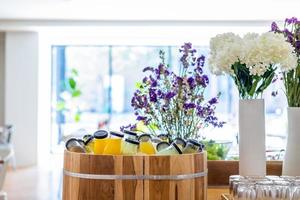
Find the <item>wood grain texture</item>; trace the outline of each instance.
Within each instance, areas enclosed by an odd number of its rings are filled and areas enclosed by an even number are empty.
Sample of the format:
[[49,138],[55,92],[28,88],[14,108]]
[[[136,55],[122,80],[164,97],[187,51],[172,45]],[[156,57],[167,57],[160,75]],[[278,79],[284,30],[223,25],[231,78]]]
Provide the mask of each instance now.
[[[66,200],[139,200],[206,200],[207,177],[202,177],[193,179],[177,180],[95,180],[75,178],[64,175],[63,186],[63,199]],[[126,156],[94,155],[73,153],[65,151],[64,158],[64,169],[71,172],[88,174],[121,175],[181,175],[199,173],[207,170],[206,157],[206,153],[192,154],[188,154],[176,156]]]
[[[231,175],[235,175],[239,174],[239,162],[237,161],[209,161],[207,162],[208,166],[208,185],[211,186],[217,186],[228,185],[229,183],[229,176]],[[267,161],[267,175],[275,175],[280,176],[282,171],[282,161]]]

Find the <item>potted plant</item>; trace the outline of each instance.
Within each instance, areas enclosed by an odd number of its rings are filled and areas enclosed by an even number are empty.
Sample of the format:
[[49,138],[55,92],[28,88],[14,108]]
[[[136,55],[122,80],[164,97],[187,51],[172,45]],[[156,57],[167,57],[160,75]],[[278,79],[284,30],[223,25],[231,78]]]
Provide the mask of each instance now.
[[286,148],[286,152],[283,165],[283,175],[298,176],[300,175],[299,165],[300,167],[300,158],[298,154],[300,151],[300,113],[300,22],[297,18],[293,17],[289,19],[286,19],[284,25],[284,29],[280,30],[276,23],[274,21],[271,26],[271,30],[276,33],[283,35],[287,41],[292,45],[298,59],[298,61],[295,68],[295,63],[292,63],[284,68],[282,68],[282,79],[284,83],[285,94],[288,104],[287,115],[288,113],[288,139]]
[[265,135],[265,125],[264,102],[262,95],[264,91],[272,82],[279,64],[283,67],[289,67],[293,68],[296,63],[296,56],[290,43],[286,42],[284,36],[270,32],[261,34],[249,33],[242,37],[232,33],[227,33],[219,35],[211,39],[210,44],[211,51],[209,61],[210,68],[212,72],[218,75],[227,74],[233,79],[238,89],[240,98],[239,105],[239,146],[240,160],[239,169],[241,175],[266,175]]
[[142,82],[137,83],[137,88],[132,99],[131,104],[135,112],[136,118],[139,123],[123,127],[151,133],[155,135],[162,133],[167,134],[173,138],[179,137],[186,139],[192,138],[196,139],[201,138],[198,131],[210,125],[216,127],[222,127],[225,122],[219,122],[215,115],[215,111],[219,96],[206,100],[204,94],[209,82],[208,76],[203,71],[205,60],[203,55],[196,57],[196,50],[192,48],[192,43],[186,43],[179,50],[181,54],[179,70],[177,72],[165,62],[165,53],[161,50],[159,54],[161,61],[157,67],[147,67],[142,71],[148,74],[143,78]]

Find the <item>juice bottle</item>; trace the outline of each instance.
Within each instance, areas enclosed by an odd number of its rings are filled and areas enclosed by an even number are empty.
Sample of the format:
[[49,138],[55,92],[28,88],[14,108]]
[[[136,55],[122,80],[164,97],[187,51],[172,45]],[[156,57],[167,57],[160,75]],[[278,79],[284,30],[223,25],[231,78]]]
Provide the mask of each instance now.
[[88,153],[94,153],[94,142],[95,144],[94,136],[90,135],[87,136],[86,134],[83,138],[83,140],[85,145],[85,149],[86,149]]
[[202,145],[198,142],[196,140],[190,139],[189,139],[187,144],[185,148],[184,147],[183,152],[184,154],[193,153],[199,152],[200,149]]
[[127,130],[125,130],[123,131],[125,135],[124,134],[125,139],[129,138],[130,139],[136,140],[137,138],[137,133],[133,131]]
[[136,155],[138,152],[139,141],[128,138],[126,139],[125,140],[124,145],[122,150],[122,154],[125,155]]
[[159,155],[173,155],[182,154],[182,152],[176,143],[172,143],[169,147],[165,149],[160,151],[161,152],[156,153]]
[[79,153],[86,153],[86,150],[85,149],[81,144],[76,138],[73,138],[69,139],[66,143],[66,149],[69,151]]
[[179,138],[175,138],[173,142],[177,144],[177,145],[182,151],[184,149],[186,145],[186,141],[184,139],[177,137]]
[[94,154],[103,154],[104,149],[107,143],[108,132],[104,130],[99,130],[94,133]]
[[110,131],[110,138],[107,139],[107,143],[105,149],[104,148],[103,154],[115,155],[119,155],[121,154],[122,138],[125,136],[121,133],[115,132],[114,131]]
[[156,151],[159,152],[169,147],[171,145],[167,142],[161,142],[157,144],[156,147]]
[[82,140],[86,143],[88,139],[89,140],[92,136],[93,138],[93,135],[87,134],[83,136]]
[[140,144],[139,146],[139,150],[141,153],[150,154],[155,154],[156,152],[154,146],[151,141],[151,136],[148,134],[143,134],[139,136],[139,140]]

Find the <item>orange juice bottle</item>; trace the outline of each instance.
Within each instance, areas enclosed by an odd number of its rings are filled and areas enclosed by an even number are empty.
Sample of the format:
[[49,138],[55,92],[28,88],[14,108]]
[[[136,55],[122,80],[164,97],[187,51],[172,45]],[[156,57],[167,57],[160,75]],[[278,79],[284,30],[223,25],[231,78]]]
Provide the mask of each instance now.
[[139,152],[146,154],[154,154],[156,153],[153,143],[151,141],[151,136],[148,134],[143,134],[139,136],[139,141],[140,143],[139,148]]
[[103,154],[114,155],[119,155],[121,154],[121,150],[122,144],[123,143],[122,138],[125,136],[121,133],[115,132],[114,131],[110,131],[110,138],[107,139],[107,143],[105,148],[103,152]]
[[103,152],[106,146],[107,142],[108,132],[104,130],[99,130],[94,133],[94,154],[103,154]]

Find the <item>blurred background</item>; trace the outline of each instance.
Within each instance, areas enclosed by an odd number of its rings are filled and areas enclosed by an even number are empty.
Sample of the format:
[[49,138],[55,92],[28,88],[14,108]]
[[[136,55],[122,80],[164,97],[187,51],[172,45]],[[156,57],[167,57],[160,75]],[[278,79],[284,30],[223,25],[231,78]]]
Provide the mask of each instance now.
[[[259,0],[196,1],[192,0],[178,1],[96,0],[0,0],[0,127],[0,132],[5,133],[6,137],[0,146],[0,153],[3,159],[11,151],[9,163],[13,168],[9,170],[3,187],[10,199],[60,199],[63,139],[71,135],[81,135],[87,132],[92,133],[99,128],[118,130],[120,126],[131,123],[135,120],[130,103],[135,87],[135,83],[143,78],[142,69],[147,66],[154,66],[158,64],[158,53],[161,49],[166,52],[167,60],[171,67],[178,67],[179,47],[185,42],[191,42],[201,55],[209,55],[209,39],[219,33],[232,32],[242,35],[248,32],[262,33],[270,30],[271,21],[275,21],[281,24],[286,17],[297,16],[300,2],[295,0]],[[206,64],[205,70],[211,80],[205,95],[209,98],[220,92],[222,93],[217,109],[218,117],[227,122],[224,128],[199,130],[204,137],[220,142],[230,142],[230,149],[228,155],[222,159],[238,159],[237,136],[238,132],[237,119],[238,93],[230,77],[225,76],[217,77],[211,74]],[[286,139],[286,101],[283,91],[280,91],[275,99],[271,94],[274,90],[281,87],[278,82],[270,87],[264,96],[266,103],[266,119],[268,159],[281,159]],[[42,196],[43,192],[50,195]],[[23,181],[28,184],[19,184]]]

